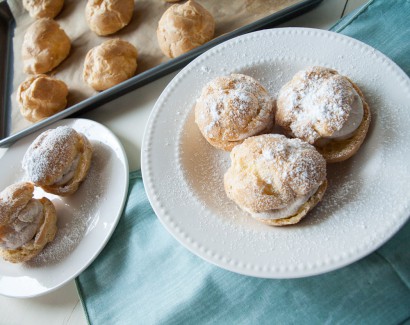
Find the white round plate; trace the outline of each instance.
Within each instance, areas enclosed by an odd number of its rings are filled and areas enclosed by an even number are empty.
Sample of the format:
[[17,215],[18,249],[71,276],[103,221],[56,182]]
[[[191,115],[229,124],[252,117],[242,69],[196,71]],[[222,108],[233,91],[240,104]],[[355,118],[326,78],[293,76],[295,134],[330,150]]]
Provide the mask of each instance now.
[[[319,274],[342,267],[372,252],[392,236],[406,221],[410,212],[410,147],[408,143],[410,136],[410,80],[393,62],[376,50],[360,42],[340,34],[319,30],[300,28],[283,28],[256,32],[242,36],[224,43],[203,54],[181,71],[167,87],[155,105],[146,128],[143,143],[142,168],[145,187],[152,206],[163,225],[178,241],[198,256],[221,267],[238,273],[265,278],[293,278]],[[270,227],[255,221],[226,197],[223,186],[223,176],[230,163],[229,154],[213,148],[202,137],[194,121],[193,107],[203,86],[215,77],[232,73],[242,73],[257,78],[275,98],[279,90],[297,71],[314,64],[337,69],[340,73],[349,76],[363,91],[372,111],[372,123],[364,144],[357,154],[346,162],[330,165],[328,169],[329,187],[322,202],[298,225],[286,227]]]
[[94,150],[91,166],[87,177],[74,194],[65,198],[44,192],[41,188],[36,188],[34,196],[38,198],[44,196],[50,199],[56,207],[58,231],[53,242],[49,243],[41,253],[31,261],[21,264],[13,264],[0,259],[0,294],[12,297],[31,297],[44,294],[58,288],[81,273],[98,255],[108,241],[118,222],[125,202],[129,178],[127,158],[122,145],[113,133],[101,124],[90,120],[82,119],[65,119],[22,139],[11,146],[0,160],[0,171],[1,169],[0,186],[1,190],[14,183],[26,179],[21,163],[26,150],[38,135],[47,129],[53,129],[61,125],[66,125],[71,127],[87,136],[93,146]]

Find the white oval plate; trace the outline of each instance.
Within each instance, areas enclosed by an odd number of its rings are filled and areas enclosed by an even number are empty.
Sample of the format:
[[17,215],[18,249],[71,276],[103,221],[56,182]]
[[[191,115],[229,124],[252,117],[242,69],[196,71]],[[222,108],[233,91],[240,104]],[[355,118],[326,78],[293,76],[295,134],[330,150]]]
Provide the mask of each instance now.
[[47,129],[53,129],[61,125],[66,125],[71,127],[87,136],[94,148],[92,162],[88,175],[76,193],[65,198],[44,192],[41,188],[36,188],[34,197],[48,197],[56,207],[58,220],[58,231],[55,238],[39,255],[29,262],[21,264],[13,264],[0,259],[0,294],[12,297],[32,297],[44,294],[58,288],[81,273],[98,255],[108,241],[118,222],[125,202],[129,179],[128,164],[125,152],[121,144],[114,134],[104,126],[94,121],[83,119],[65,119],[22,139],[11,146],[0,160],[0,168],[1,172],[0,183],[1,190],[14,183],[26,179],[21,166],[22,159],[27,149],[37,136]]
[[[146,128],[143,143],[142,166],[145,187],[151,203],[160,221],[177,240],[198,256],[221,267],[238,273],[265,278],[294,278],[323,273],[349,264],[372,252],[390,238],[406,221],[410,212],[410,147],[408,143],[410,136],[410,81],[403,71],[381,53],[363,43],[342,35],[326,31],[301,28],[286,28],[262,31],[242,36],[222,44],[203,54],[181,71],[167,87],[155,105]],[[322,202],[298,225],[286,227],[270,227],[253,220],[226,197],[223,186],[223,175],[230,163],[229,155],[210,146],[203,138],[194,122],[193,106],[203,86],[215,77],[232,73],[244,73],[257,79],[276,97],[280,87],[299,70],[312,65],[331,67],[348,76],[360,86],[369,102],[373,116],[367,139],[357,155],[345,162],[328,166],[329,187]]]

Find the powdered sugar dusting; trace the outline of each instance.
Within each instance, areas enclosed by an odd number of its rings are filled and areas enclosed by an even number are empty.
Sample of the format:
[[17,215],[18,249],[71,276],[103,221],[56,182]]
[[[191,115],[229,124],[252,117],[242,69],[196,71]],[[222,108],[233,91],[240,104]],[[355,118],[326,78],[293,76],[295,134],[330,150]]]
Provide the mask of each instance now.
[[[158,148],[163,152],[162,133],[170,140],[175,132],[159,130],[158,126],[173,119],[174,111],[163,109],[172,106],[190,110],[195,101],[190,96],[200,93],[204,78],[214,78],[223,73],[243,73],[251,76],[262,82],[274,96],[278,93],[280,85],[291,79],[296,72],[308,66],[317,65],[334,68],[344,75],[351,77],[363,92],[372,112],[372,121],[366,140],[356,155],[343,163],[329,166],[329,187],[321,203],[298,224],[288,228],[270,227],[256,222],[226,197],[221,182],[216,181],[213,177],[222,177],[228,166],[215,158],[224,154],[212,148],[201,136],[198,130],[187,125],[193,122],[192,116],[171,125],[168,130],[177,130],[179,135],[175,151],[168,158],[178,157],[174,164],[168,164],[167,173],[158,172],[153,159],[146,177],[155,190],[154,196],[161,205],[159,217],[178,240],[202,257],[220,266],[243,274],[272,277],[289,277],[313,275],[345,265],[368,253],[388,239],[405,221],[410,207],[409,168],[408,123],[410,111],[406,106],[410,99],[409,84],[402,73],[384,57],[360,43],[333,33],[301,29],[276,29],[246,36],[209,52],[182,72],[164,95],[167,105],[158,105],[154,122],[148,125],[151,150],[148,159],[152,159]],[[201,73],[199,67],[205,65],[212,68],[206,73]],[[170,189],[177,187],[179,202]],[[330,45],[323,47],[323,41]]]

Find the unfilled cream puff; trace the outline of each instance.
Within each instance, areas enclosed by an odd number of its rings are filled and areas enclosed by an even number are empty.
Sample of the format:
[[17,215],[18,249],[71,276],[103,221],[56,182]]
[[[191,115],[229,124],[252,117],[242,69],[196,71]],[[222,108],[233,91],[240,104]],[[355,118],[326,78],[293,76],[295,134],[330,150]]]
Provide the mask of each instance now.
[[31,17],[36,18],[53,18],[59,14],[62,9],[64,4],[64,0],[23,0],[23,4],[24,8],[28,11]]
[[43,119],[51,116],[59,112],[65,108],[67,104],[68,88],[66,84],[62,81],[46,75],[42,74],[41,75],[29,76],[19,87],[17,93],[17,101],[20,106],[20,112],[26,119],[32,122],[36,122]]
[[255,219],[269,225],[278,226],[289,225],[297,223],[321,200],[327,187],[326,174],[326,161],[313,146],[299,139],[289,139],[282,135],[274,134],[266,134],[248,138],[241,144],[234,147],[230,155],[232,164],[224,176],[224,186],[228,197],[232,200],[242,209],[247,212]]
[[40,74],[49,72],[59,65],[69,54],[71,46],[71,42],[64,30],[60,27],[58,23],[51,19],[46,18],[42,18],[33,23],[27,30],[24,36],[22,47],[22,56],[24,71],[29,74]]
[[134,7],[134,0],[88,0],[85,11],[86,20],[91,30],[97,34],[103,36],[112,34],[118,31],[128,25],[133,15]]
[[47,244],[53,240],[57,231],[57,218],[55,208],[51,201],[46,198],[37,199],[33,198],[34,188],[34,184],[27,182],[12,184],[0,193],[0,253],[5,260],[15,263],[26,262],[39,254]]
[[190,0],[182,4],[175,4],[166,10],[158,23],[157,34],[157,38],[160,49],[164,54],[170,58],[174,58],[179,56],[209,41],[213,38],[215,29],[215,22],[213,16],[204,7],[192,0]]
[[92,154],[92,147],[88,139],[82,134],[67,126],[62,126],[48,130],[40,134],[29,147],[24,156],[22,165],[30,181],[39,186],[47,192],[62,196],[66,196],[76,192],[80,184],[86,177],[91,164]]
[[277,102],[276,123],[282,127],[287,135],[299,138],[314,145],[330,164],[348,159],[356,153],[365,139],[370,124],[371,116],[370,110],[359,87],[349,79],[332,69],[321,67],[311,67],[299,72],[286,84],[282,88],[279,93]]
[[137,59],[138,53],[136,48],[128,42],[120,39],[112,39],[106,41],[100,45],[91,49],[87,54],[85,59],[83,73],[83,78],[86,83],[96,90],[99,91],[105,90],[130,78],[135,74],[137,67]]
[[195,120],[202,134],[209,143],[217,148],[229,151],[235,146],[241,143],[248,137],[264,133],[270,132],[274,124],[274,118],[275,108],[273,99],[262,85],[256,80],[249,76],[241,74],[233,74],[229,76],[218,77],[210,82],[203,88],[200,96],[197,100],[195,107]]

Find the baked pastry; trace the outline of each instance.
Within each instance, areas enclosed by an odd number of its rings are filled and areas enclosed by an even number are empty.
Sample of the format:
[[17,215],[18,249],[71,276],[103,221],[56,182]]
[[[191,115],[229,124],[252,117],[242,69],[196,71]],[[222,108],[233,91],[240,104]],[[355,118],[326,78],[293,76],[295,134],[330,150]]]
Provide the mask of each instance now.
[[40,134],[29,147],[24,156],[22,165],[29,178],[35,185],[40,187],[47,192],[62,196],[66,196],[75,193],[79,186],[86,176],[90,167],[92,155],[92,147],[89,141],[83,134],[76,132],[73,128],[66,126],[61,126],[54,129],[50,129]]
[[20,112],[26,119],[32,122],[35,122],[53,115],[64,109],[67,104],[68,89],[66,85],[63,81],[41,74],[42,75],[29,76],[19,87],[17,93],[17,100],[20,105]]
[[59,14],[62,9],[64,4],[64,0],[23,0],[23,4],[24,8],[28,11],[31,17],[36,18],[53,18]]
[[247,138],[251,136],[270,132],[274,124],[274,116],[275,110],[274,101],[263,86],[257,81],[251,77],[241,74],[233,74],[229,76],[218,77],[207,84],[202,90],[201,94],[196,103],[195,108],[195,120],[202,134],[209,143],[217,148],[229,151],[235,146],[241,143]]
[[298,139],[289,139],[282,135],[274,134],[266,134],[248,138],[241,144],[235,147],[231,153],[231,165],[224,177],[224,185],[227,196],[235,202],[240,208],[249,213],[256,219],[269,225],[278,226],[289,225],[297,223],[321,200],[327,187],[326,174],[326,162],[313,146]]
[[311,67],[297,73],[288,83],[283,86],[279,93],[277,102],[276,123],[282,127],[287,135],[297,137],[314,145],[330,164],[348,159],[356,153],[365,139],[370,124],[371,116],[370,110],[359,87],[346,77],[341,75],[335,70],[322,67]]
[[130,78],[135,74],[137,67],[137,57],[138,53],[136,48],[128,42],[120,39],[112,39],[106,41],[100,45],[91,49],[87,54],[85,60],[83,74],[84,81],[97,91],[105,90]]
[[53,240],[57,231],[57,218],[55,208],[51,201],[46,198],[36,199],[33,198],[34,187],[32,183],[26,182],[11,185],[0,193],[0,253],[5,260],[15,263],[19,263],[27,261],[38,255],[42,251],[46,244]]
[[203,7],[194,1],[190,0],[183,4],[175,4],[166,10],[158,23],[157,34],[158,43],[163,53],[170,58],[174,58],[195,48],[211,40],[214,37],[215,23],[213,16]]
[[46,18],[42,18],[33,23],[27,30],[24,36],[22,47],[22,56],[24,71],[29,74],[42,74],[50,71],[59,65],[69,54],[71,46],[70,40],[62,28],[61,29],[58,23],[51,19]]
[[133,15],[134,7],[134,0],[88,0],[85,11],[86,20],[91,30],[97,34],[103,36],[115,33],[129,24]]

